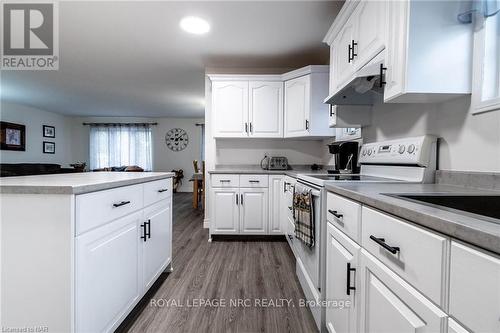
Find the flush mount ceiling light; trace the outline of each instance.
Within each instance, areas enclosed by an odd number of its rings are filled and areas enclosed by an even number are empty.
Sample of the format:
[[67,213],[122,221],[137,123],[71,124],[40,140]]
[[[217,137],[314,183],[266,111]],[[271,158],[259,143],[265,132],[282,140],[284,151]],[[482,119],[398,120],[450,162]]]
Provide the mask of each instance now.
[[201,18],[193,16],[187,16],[189,17],[184,17],[180,22],[180,27],[187,32],[194,34],[198,34],[199,35],[207,33],[210,30],[210,26],[208,22]]

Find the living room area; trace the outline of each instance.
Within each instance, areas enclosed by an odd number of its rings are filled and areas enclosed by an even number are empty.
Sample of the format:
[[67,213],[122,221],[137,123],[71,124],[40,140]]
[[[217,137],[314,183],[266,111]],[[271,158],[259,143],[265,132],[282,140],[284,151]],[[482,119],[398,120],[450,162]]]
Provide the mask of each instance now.
[[70,113],[61,113],[3,100],[0,107],[1,133],[0,168],[2,177],[98,171],[177,171],[177,192],[191,192],[193,188],[191,179],[195,173],[192,162],[204,160],[203,152],[204,118],[198,118],[107,116],[109,117],[95,117]]

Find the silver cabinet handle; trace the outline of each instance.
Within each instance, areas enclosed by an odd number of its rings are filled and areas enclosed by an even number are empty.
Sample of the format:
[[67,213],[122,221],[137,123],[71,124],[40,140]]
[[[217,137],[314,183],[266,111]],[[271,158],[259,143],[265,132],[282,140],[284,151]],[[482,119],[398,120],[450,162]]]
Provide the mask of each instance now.
[[158,190],[158,193],[162,193],[168,191],[168,189],[162,189]]
[[224,179],[219,181],[222,183],[231,182],[231,180],[227,180]]
[[241,200],[240,201],[242,206],[243,204],[243,194],[241,194]]
[[250,183],[260,183],[260,181],[258,180],[249,180]]

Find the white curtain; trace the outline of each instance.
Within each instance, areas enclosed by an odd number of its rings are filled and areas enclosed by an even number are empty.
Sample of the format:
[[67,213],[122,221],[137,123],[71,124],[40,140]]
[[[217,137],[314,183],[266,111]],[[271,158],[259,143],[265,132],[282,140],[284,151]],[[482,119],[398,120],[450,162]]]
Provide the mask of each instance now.
[[90,170],[108,167],[118,167],[123,166],[136,165],[142,168],[146,171],[152,171],[152,141],[151,128],[146,125],[115,125],[91,125],[90,132]]

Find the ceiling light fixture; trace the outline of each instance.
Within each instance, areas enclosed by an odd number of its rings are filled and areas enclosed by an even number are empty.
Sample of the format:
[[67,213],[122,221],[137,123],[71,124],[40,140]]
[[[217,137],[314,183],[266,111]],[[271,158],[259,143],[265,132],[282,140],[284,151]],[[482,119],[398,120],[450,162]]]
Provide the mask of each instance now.
[[192,16],[187,16],[189,17],[184,17],[180,22],[180,27],[187,32],[194,34],[198,34],[200,35],[209,32],[210,28],[210,27],[209,23],[205,20],[198,17]]

